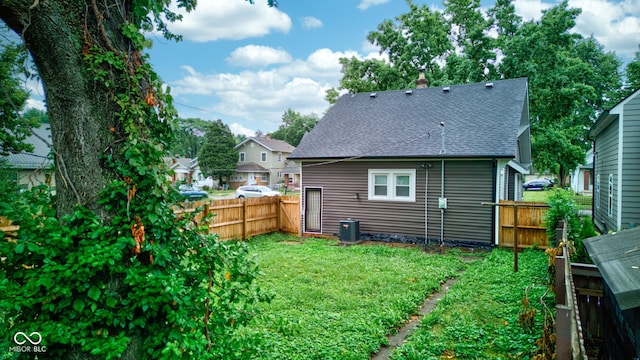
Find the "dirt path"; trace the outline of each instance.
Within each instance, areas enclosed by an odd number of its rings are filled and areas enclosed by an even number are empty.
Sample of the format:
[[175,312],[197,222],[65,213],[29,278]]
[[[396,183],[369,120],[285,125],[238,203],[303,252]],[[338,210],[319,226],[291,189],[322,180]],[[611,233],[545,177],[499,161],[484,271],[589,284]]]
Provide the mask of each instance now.
[[389,337],[389,345],[383,345],[377,353],[371,356],[371,360],[385,360],[389,359],[390,351],[403,344],[409,334],[418,324],[419,320],[425,316],[433,310],[438,302],[458,280],[456,279],[448,279],[445,283],[441,284],[439,292],[432,295],[425,301],[418,311],[418,315],[412,316],[408,323],[405,324],[396,334]]

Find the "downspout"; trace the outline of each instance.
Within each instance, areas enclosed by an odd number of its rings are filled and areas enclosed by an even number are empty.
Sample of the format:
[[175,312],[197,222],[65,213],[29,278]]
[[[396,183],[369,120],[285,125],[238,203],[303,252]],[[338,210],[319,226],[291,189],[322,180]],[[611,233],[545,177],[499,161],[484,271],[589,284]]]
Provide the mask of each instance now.
[[429,172],[429,168],[431,164],[426,164],[424,165],[425,169],[425,203],[424,207],[425,211],[425,249],[428,242],[428,188]]
[[[497,166],[497,162],[496,158],[492,158],[492,165],[493,169],[492,174],[492,201],[496,203],[499,202],[497,198],[497,170],[498,172]],[[496,206],[491,206],[491,217],[492,221],[491,232],[491,236],[495,245],[499,244],[496,238]]]
[[[443,246],[444,242],[444,210],[441,206],[440,211],[440,246]],[[441,192],[440,197],[444,199],[444,182],[445,178],[444,174],[445,168],[445,162],[443,158],[441,161]]]
[[[440,208],[440,246],[442,247],[444,243],[444,209],[441,205]],[[440,198],[444,200],[444,196],[445,164],[444,157],[441,161],[441,185],[440,183],[441,191]],[[441,148],[439,152],[442,155],[446,153],[445,146],[445,126],[444,122],[440,122],[441,132]]]

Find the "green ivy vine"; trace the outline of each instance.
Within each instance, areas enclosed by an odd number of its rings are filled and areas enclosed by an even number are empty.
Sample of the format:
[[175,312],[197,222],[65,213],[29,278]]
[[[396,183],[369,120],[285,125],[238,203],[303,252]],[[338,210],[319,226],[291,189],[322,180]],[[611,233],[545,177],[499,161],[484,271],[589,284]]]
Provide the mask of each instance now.
[[[114,178],[98,196],[98,203],[106,216],[79,205],[74,213],[61,219],[56,218],[54,189],[42,185],[24,193],[16,192],[11,202],[0,206],[1,214],[21,227],[17,233],[4,235],[0,242],[0,354],[15,347],[13,334],[39,332],[46,351],[39,355],[46,358],[64,358],[70,349],[106,359],[131,358],[162,359],[217,359],[250,358],[261,350],[260,338],[245,326],[256,315],[257,303],[270,299],[256,284],[257,264],[249,256],[246,244],[239,242],[223,242],[194,225],[193,214],[176,219],[177,196],[166,179],[162,159],[171,137],[171,123],[176,116],[170,97],[140,51],[126,54],[94,44],[86,43],[82,50],[87,73],[113,97],[117,117],[111,129],[112,138],[103,155],[104,168],[112,172]],[[138,49],[145,45],[138,26],[129,24],[122,31]],[[10,351],[4,356],[9,358],[34,355]]]

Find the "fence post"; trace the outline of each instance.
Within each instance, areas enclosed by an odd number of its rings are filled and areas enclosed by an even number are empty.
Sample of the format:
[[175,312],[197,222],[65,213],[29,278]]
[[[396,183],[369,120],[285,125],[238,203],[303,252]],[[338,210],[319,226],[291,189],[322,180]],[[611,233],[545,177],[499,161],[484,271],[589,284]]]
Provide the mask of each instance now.
[[513,209],[514,207],[514,238],[513,242],[514,246],[514,272],[518,272],[518,204],[514,204]]
[[276,216],[276,231],[281,231],[282,226],[281,221],[281,212],[282,200],[280,196],[275,196],[277,197],[273,197],[277,200],[275,202]]
[[246,240],[247,238],[247,223],[248,225],[247,216],[247,199],[243,199],[243,208],[242,215],[243,223],[242,240]]
[[571,334],[572,310],[570,306],[562,305],[556,305],[556,360],[570,360],[573,358],[572,353]]

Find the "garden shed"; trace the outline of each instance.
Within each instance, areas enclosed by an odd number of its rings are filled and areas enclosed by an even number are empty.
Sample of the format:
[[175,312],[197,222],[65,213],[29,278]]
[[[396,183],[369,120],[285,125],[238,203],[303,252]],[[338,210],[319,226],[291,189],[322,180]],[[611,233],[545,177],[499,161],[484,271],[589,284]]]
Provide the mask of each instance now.
[[604,359],[640,359],[640,228],[633,228],[613,234],[609,234],[585,239],[584,244],[592,259],[597,266],[604,280],[603,310],[605,313],[603,317]]
[[331,108],[311,132],[307,134],[288,159],[301,163],[302,229],[307,234],[339,235],[341,220],[358,219],[360,239],[420,243],[476,244],[490,246],[498,243],[498,209],[480,203],[504,200],[520,200],[522,195],[521,178],[531,170],[531,157],[527,78],[478,83],[403,90],[345,94]]

